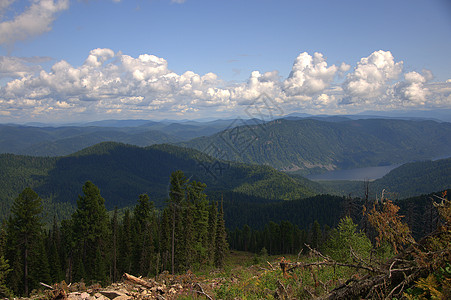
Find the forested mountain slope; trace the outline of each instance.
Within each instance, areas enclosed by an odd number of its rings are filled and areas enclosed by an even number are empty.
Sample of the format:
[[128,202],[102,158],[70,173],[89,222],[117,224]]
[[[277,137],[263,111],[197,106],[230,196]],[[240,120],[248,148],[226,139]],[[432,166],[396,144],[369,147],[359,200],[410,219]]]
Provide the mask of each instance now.
[[[346,169],[359,167],[385,165],[432,158],[451,154],[451,123],[441,123],[433,121],[415,121],[380,119],[353,120],[340,122],[329,122],[309,119],[295,120],[280,119],[265,124],[244,126],[228,129],[211,136],[198,138],[182,144],[182,145],[235,161],[269,165],[284,171],[298,171],[304,174],[336,169]],[[215,153],[211,153],[211,145],[218,149]]]
[[200,181],[207,184],[207,190],[230,190],[250,195],[279,200],[294,199],[314,195],[315,184],[305,179],[295,179],[270,167],[230,163],[216,160],[198,151],[169,145],[156,145],[144,148],[116,143],[108,142],[98,144],[68,156],[54,158],[21,156],[9,154],[0,154],[0,198],[3,204],[9,203],[26,187],[31,187],[43,198],[50,198],[57,203],[68,202],[74,205],[82,186],[88,179],[100,188],[108,209],[133,205],[140,194],[147,193],[157,205],[162,205],[168,194],[168,185],[171,172],[180,169],[192,180]]

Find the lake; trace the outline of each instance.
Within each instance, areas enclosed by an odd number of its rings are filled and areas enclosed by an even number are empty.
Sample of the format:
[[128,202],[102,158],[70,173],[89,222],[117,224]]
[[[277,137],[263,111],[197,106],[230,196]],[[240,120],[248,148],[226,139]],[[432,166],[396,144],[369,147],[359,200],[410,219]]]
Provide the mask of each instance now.
[[[340,170],[330,171],[325,173],[319,174],[313,174],[305,177],[311,180],[348,180],[357,180],[361,181],[366,180],[373,180],[381,178],[392,170],[402,165],[403,164],[397,164],[393,165],[372,167],[357,168],[345,170]],[[445,155],[431,159],[434,161],[436,160],[450,158],[451,155]]]
[[400,166],[402,164],[396,164],[396,165],[369,167],[352,169],[344,170],[339,170],[331,171],[324,173],[320,174],[316,174],[305,176],[311,180],[362,180],[360,181],[367,180],[374,180],[382,177],[392,170]]

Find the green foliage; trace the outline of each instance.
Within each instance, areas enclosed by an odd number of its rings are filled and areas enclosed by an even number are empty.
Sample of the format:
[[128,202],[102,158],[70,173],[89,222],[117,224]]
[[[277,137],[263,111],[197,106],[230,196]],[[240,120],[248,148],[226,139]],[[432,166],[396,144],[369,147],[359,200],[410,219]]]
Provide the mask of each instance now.
[[0,228],[0,297],[4,298],[8,298],[12,297],[12,293],[10,289],[7,284],[7,279],[8,275],[12,270],[9,265],[8,261],[5,257],[5,250],[7,239],[6,233],[5,224],[3,223]]
[[410,300],[419,299],[449,299],[451,296],[451,264],[448,263],[426,277],[418,279],[413,286],[407,289],[403,296]]
[[8,298],[12,297],[12,293],[8,286],[6,282],[8,274],[12,271],[8,263],[8,260],[5,259],[4,255],[1,255],[0,258],[0,297],[4,298]]
[[288,221],[283,221],[278,224],[271,221],[261,230],[251,229],[249,225],[245,224],[241,230],[237,228],[229,234],[230,247],[235,250],[246,251],[257,253],[261,256],[265,256],[268,254],[297,254],[304,248],[304,244],[307,243],[307,234],[305,230],[302,230],[297,226]]
[[360,258],[364,259],[369,258],[372,245],[367,236],[362,232],[357,230],[357,226],[350,217],[344,217],[340,222],[337,229],[333,229],[328,240],[325,245],[325,252],[333,259],[339,262],[353,262],[353,257],[351,254],[351,250]]
[[338,223],[343,213],[343,206],[345,198],[337,196],[325,195],[321,195],[288,201],[275,201],[260,197],[252,197],[245,194],[224,191],[220,193],[210,192],[209,197],[214,201],[220,201],[223,193],[225,218],[229,229],[233,229],[237,227],[241,228],[246,224],[252,224],[252,228],[261,230],[271,221],[278,223],[284,221],[288,221],[301,228],[307,229],[316,220],[322,225],[336,226]]

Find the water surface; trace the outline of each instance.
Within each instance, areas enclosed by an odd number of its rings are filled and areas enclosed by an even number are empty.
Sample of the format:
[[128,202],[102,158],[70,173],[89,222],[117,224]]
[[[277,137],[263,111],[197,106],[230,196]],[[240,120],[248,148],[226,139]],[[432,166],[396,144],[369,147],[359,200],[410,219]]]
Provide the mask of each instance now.
[[359,181],[368,180],[373,180],[381,178],[392,170],[400,166],[402,164],[396,164],[394,165],[383,166],[371,167],[359,168],[344,170],[335,170],[320,174],[316,174],[308,175],[307,178],[313,180],[361,180]]

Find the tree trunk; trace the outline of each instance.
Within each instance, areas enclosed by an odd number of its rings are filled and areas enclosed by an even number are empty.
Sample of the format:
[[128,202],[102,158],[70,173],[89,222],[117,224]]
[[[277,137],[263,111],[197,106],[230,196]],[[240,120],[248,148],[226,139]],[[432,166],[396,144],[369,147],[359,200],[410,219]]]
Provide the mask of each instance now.
[[29,237],[25,236],[24,245],[24,288],[25,296],[28,296],[28,257],[28,238]]

